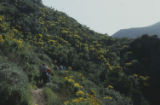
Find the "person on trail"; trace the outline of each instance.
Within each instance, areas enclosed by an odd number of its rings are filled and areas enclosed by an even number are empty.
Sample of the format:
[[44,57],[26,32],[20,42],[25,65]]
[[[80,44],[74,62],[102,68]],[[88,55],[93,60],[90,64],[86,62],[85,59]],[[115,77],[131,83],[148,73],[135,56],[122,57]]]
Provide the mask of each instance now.
[[51,71],[50,68],[47,67],[47,73],[46,71],[47,78],[47,82],[50,82],[51,75]]
[[50,74],[51,70],[48,68],[46,64],[42,64],[41,68],[40,69],[40,81],[42,81],[42,83],[46,83],[50,81]]

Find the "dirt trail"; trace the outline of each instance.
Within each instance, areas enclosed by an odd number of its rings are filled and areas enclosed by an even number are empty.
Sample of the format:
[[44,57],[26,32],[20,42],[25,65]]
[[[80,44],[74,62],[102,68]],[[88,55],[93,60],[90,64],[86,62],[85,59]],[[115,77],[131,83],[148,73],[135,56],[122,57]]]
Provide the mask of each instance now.
[[43,89],[35,89],[37,90],[32,90],[31,93],[32,98],[33,102],[33,105],[45,105],[45,98],[43,93]]

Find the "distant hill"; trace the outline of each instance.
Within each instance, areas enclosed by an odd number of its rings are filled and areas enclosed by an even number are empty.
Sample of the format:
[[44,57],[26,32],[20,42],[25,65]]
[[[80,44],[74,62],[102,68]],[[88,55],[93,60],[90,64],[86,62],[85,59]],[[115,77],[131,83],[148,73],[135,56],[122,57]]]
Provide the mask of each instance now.
[[160,22],[157,23],[146,27],[133,28],[127,29],[122,29],[111,36],[119,38],[125,37],[130,38],[136,38],[141,36],[145,34],[152,35],[158,35],[159,38],[160,36]]

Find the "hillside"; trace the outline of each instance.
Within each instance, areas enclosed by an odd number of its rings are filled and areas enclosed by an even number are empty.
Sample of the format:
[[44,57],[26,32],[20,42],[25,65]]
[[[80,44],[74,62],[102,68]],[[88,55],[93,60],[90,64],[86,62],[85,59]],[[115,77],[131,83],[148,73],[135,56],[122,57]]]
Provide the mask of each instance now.
[[124,38],[122,37],[131,38],[136,38],[146,34],[151,35],[158,35],[159,38],[160,34],[160,22],[157,23],[150,26],[145,27],[133,28],[127,29],[123,29],[119,31],[112,35],[113,37],[118,38]]
[[[158,53],[160,47],[155,47],[155,44],[160,46],[160,42],[159,38],[155,37],[144,36],[136,40],[122,39],[117,39],[98,33],[79,23],[74,19],[63,13],[51,8],[49,8],[43,5],[41,0],[1,0],[0,3],[0,95],[0,105],[32,105],[37,103],[42,98],[44,105],[154,105],[160,101],[158,100],[159,94],[159,83],[155,80],[159,80],[159,73],[158,69],[159,63],[154,63],[159,61]],[[39,70],[44,63],[51,69],[49,69],[50,82],[44,82],[42,72]],[[149,46],[150,50],[146,52],[148,48],[148,41],[153,43]],[[148,62],[143,63],[144,59]],[[143,55],[144,51],[147,53]],[[153,63],[149,62],[151,59]],[[141,46],[138,46],[140,42]]]

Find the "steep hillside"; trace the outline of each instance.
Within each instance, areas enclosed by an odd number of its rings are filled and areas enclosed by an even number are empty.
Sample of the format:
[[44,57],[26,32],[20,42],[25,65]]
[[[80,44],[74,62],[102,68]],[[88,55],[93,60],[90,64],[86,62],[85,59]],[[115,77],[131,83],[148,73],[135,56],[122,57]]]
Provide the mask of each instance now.
[[[0,105],[32,105],[37,102],[35,98],[31,97],[33,92],[32,90],[37,90],[41,89],[40,93],[44,97],[45,105],[149,105],[145,95],[142,90],[147,86],[143,84],[149,84],[149,79],[147,74],[140,74],[136,75],[130,72],[128,67],[131,63],[128,63],[128,57],[131,53],[129,49],[128,49],[133,40],[121,39],[117,39],[95,32],[87,27],[82,25],[72,18],[61,12],[47,7],[42,4],[41,0],[1,0],[0,3],[0,95]],[[50,82],[47,83],[42,81],[42,77],[39,69],[42,64],[46,64],[51,69],[50,73]]]
[[118,38],[124,38],[122,37],[131,38],[136,38],[141,36],[145,34],[152,35],[156,35],[160,36],[160,22],[157,23],[150,26],[137,28],[123,29],[119,31],[112,35],[113,37]]

